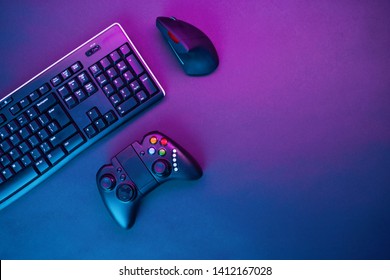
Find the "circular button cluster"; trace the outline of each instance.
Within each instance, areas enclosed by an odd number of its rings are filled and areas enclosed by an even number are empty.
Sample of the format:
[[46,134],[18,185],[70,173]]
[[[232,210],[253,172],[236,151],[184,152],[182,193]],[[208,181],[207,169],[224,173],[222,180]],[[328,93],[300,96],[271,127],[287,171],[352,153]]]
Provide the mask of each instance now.
[[128,202],[128,201],[132,200],[135,194],[135,190],[134,187],[128,184],[123,184],[119,186],[118,187],[116,191],[116,195],[118,199],[124,202]]

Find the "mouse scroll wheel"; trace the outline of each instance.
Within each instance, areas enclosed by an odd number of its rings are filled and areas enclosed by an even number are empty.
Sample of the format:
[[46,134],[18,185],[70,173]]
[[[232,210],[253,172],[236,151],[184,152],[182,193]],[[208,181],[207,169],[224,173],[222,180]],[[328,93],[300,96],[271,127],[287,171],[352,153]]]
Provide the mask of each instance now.
[[175,42],[173,43],[177,43],[175,44],[179,43],[179,40],[172,32],[168,31],[168,36]]

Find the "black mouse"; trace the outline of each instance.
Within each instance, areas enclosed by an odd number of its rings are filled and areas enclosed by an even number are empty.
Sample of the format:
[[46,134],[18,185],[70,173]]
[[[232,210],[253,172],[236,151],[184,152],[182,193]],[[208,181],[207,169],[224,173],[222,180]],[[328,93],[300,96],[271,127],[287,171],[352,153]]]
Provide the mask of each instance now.
[[159,30],[172,49],[178,59],[186,74],[193,76],[200,76],[209,74],[215,70],[219,64],[219,60],[217,52],[212,42],[201,30],[190,24],[172,17],[157,17],[156,21],[156,25]]

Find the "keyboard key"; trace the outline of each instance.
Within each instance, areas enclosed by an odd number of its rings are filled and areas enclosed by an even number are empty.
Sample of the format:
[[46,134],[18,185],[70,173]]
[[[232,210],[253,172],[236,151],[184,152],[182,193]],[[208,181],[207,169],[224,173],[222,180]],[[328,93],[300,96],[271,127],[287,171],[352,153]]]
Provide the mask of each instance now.
[[31,93],[30,94],[29,96],[32,102],[36,100],[40,97],[40,94],[36,91],[35,91]]
[[18,159],[21,155],[20,151],[16,148],[15,148],[9,152],[9,154],[13,160],[14,161]]
[[79,103],[83,101],[88,97],[84,90],[82,89],[80,89],[74,92],[75,96],[77,99]]
[[76,134],[66,141],[65,141],[63,145],[67,152],[69,153],[71,152],[78,147],[83,143],[84,143],[84,139],[82,138],[80,134]]
[[115,92],[114,88],[110,85],[112,84],[107,84],[107,85],[103,87],[103,90],[106,95],[107,96],[109,97],[110,96]]
[[87,112],[87,115],[88,117],[91,121],[92,122],[97,119],[101,116],[100,111],[95,107],[93,108]]
[[17,120],[20,126],[23,126],[27,124],[28,123],[28,119],[27,119],[25,114],[23,114],[19,116],[18,115]]
[[31,135],[31,134],[28,128],[27,127],[23,127],[23,128],[19,130],[19,133],[23,140],[24,138],[24,140],[30,137]]
[[27,143],[26,142],[22,142],[18,147],[20,151],[22,154],[26,154],[30,149]]
[[41,158],[41,159],[37,161],[35,165],[39,171],[41,173],[45,172],[49,167],[49,166],[45,159]]
[[69,96],[65,98],[65,102],[69,109],[70,109],[76,106],[77,104],[77,100],[74,96],[70,95]]
[[45,154],[51,150],[51,148],[47,142],[45,142],[40,145],[40,149],[41,149],[44,154],[45,152]]
[[7,128],[8,127],[3,126],[5,127],[0,128],[0,138],[3,140],[9,136],[9,132]]
[[131,97],[131,98],[126,101],[125,101],[122,103],[117,107],[116,108],[121,117],[122,116],[123,116],[133,109],[134,107],[138,105],[138,104],[134,97]]
[[105,71],[107,69],[111,66],[111,63],[107,57],[104,57],[101,61],[100,59],[100,63]]
[[94,128],[92,124],[90,125],[88,125],[85,129],[84,127],[84,132],[85,132],[88,138],[92,138],[93,137],[97,134],[97,130]]
[[113,111],[110,111],[104,115],[104,118],[107,124],[110,125],[116,121],[117,119],[117,117]]
[[61,71],[61,76],[63,79],[64,80],[68,79],[71,75],[71,73],[69,69],[64,70],[62,73]]
[[121,98],[120,95],[116,94],[113,94],[110,98],[110,102],[115,106],[119,104],[121,102]]
[[124,73],[123,76],[127,84],[128,82],[128,85],[131,81],[135,79],[134,75],[129,71],[128,71]]
[[12,121],[7,124],[9,125],[7,125],[10,132],[13,133],[20,128],[20,126],[18,122],[15,121],[17,120],[12,120]]
[[2,171],[2,174],[5,178],[6,180],[12,177],[13,174],[11,170],[12,169],[6,168]]
[[57,103],[57,101],[53,94],[51,94],[46,97],[38,102],[36,106],[39,112],[42,113],[48,109],[52,106]]
[[81,70],[82,68],[82,66],[80,62],[75,62],[77,63],[74,63],[71,67],[72,72],[75,73]]
[[0,102],[0,108],[4,108],[6,106],[11,102],[13,101],[13,98],[11,97],[9,97],[5,99]]
[[93,83],[89,83],[85,85],[84,88],[86,92],[89,96],[96,92],[97,90],[97,89],[94,85]]
[[99,132],[103,130],[106,126],[106,125],[103,119],[101,119],[103,118],[99,119],[95,121],[94,122],[95,127],[96,127]]
[[40,151],[39,150],[35,148],[36,149],[33,149],[30,153],[31,156],[34,161],[41,157],[42,156]]
[[4,140],[4,141],[0,143],[0,147],[3,152],[6,153],[12,148],[12,147],[8,139]]
[[150,78],[147,74],[145,74],[141,76],[140,79],[143,85],[147,91],[150,95],[154,94],[157,90]]
[[99,75],[100,73],[101,75],[102,70],[101,70],[99,65],[97,64],[95,64],[93,65],[89,68],[93,76],[95,76],[95,77]]
[[124,100],[128,99],[132,94],[130,90],[126,87],[122,89],[121,88],[120,92],[119,92]]
[[28,139],[29,144],[33,147],[37,146],[38,144],[39,146],[40,140],[39,142],[38,138],[34,135],[32,136]]
[[28,97],[26,97],[22,99],[19,103],[19,104],[23,110],[25,108],[30,104],[30,99],[29,101]]
[[32,132],[33,133],[37,132],[40,128],[40,126],[37,120],[35,120],[31,122],[28,127],[29,127]]
[[62,159],[65,155],[65,154],[61,148],[62,147],[59,147],[55,149],[46,155],[51,164],[53,165],[55,164]]
[[130,87],[132,88],[133,92],[136,92],[141,89],[141,88],[137,80],[133,81],[131,84],[130,82]]
[[37,110],[33,107],[31,108],[30,109],[26,111],[26,113],[30,120],[32,120],[38,116],[38,114]]
[[64,98],[70,94],[70,91],[66,88],[68,87],[62,86],[57,90],[57,91],[62,98]]
[[22,168],[21,164],[17,161],[15,162],[11,165],[11,166],[14,172],[17,173],[21,170],[22,170]]
[[98,78],[96,78],[100,86],[102,87],[108,83],[108,81],[105,75],[103,74],[100,75],[96,77]]
[[124,86],[124,83],[121,77],[117,77],[119,78],[116,78],[113,82],[114,85],[117,90],[118,90]]
[[32,163],[31,159],[29,155],[25,155],[20,159],[23,165],[26,166],[30,165]]
[[0,191],[0,197],[4,198],[7,197],[18,190],[22,188],[37,177],[38,177],[38,174],[31,166],[24,169],[15,175],[13,176],[9,169],[8,171],[3,170],[2,175],[8,179],[10,180],[5,184],[1,186]]
[[116,70],[112,67],[106,71],[106,73],[108,77],[111,81],[118,76],[118,74]]
[[70,121],[69,117],[66,114],[59,104],[58,104],[48,111],[48,114],[51,120],[56,120],[61,127],[63,127],[69,123]]
[[11,158],[7,155],[4,155],[0,158],[0,162],[3,167],[4,167],[8,166],[11,162]]
[[79,87],[78,82],[77,83],[76,79],[73,79],[69,81],[68,84],[69,87],[72,92],[76,91]]
[[44,84],[40,87],[39,88],[38,90],[40,93],[42,95],[50,91],[51,87],[49,86],[50,85],[46,83]]
[[[42,126],[46,126],[49,122],[49,118],[48,118],[47,114],[42,114],[42,115],[38,117],[38,119],[40,123]],[[48,110],[50,111],[53,109]],[[60,105],[55,105],[58,106]]]
[[131,51],[128,45],[126,44],[125,44],[120,47],[120,51],[123,56],[125,56],[131,53]]
[[118,62],[117,65],[116,65],[120,72],[121,73],[123,73],[128,69],[126,64],[125,62],[121,60],[121,61]]
[[50,80],[51,84],[55,87],[59,85],[62,81],[62,77],[59,75],[57,75],[57,76],[53,78]]
[[37,135],[38,135],[38,136],[42,141],[46,140],[49,136],[49,134],[45,128],[44,128],[40,130]]
[[121,58],[118,52],[116,51],[115,51],[111,53],[110,56],[110,57],[114,63],[117,63]]
[[132,54],[126,58],[130,65],[133,70],[137,76],[144,72],[144,69],[135,57],[134,54]]
[[10,136],[8,140],[11,142],[12,146],[17,146],[22,140],[20,136],[16,133],[14,135]]
[[12,115],[16,115],[20,110],[21,109],[19,105],[18,104],[14,104],[13,106],[9,108],[9,112],[10,111]]
[[77,77],[79,82],[82,86],[86,84],[88,81],[89,83],[89,78],[87,74],[85,73],[87,72],[84,72],[80,74]]
[[47,128],[50,134],[52,134],[52,135],[56,133],[59,129],[59,128],[55,122],[50,123],[47,127]]
[[68,138],[77,132],[77,131],[74,125],[72,124],[71,124],[69,125],[49,139],[49,140],[54,148],[55,147],[63,142]]

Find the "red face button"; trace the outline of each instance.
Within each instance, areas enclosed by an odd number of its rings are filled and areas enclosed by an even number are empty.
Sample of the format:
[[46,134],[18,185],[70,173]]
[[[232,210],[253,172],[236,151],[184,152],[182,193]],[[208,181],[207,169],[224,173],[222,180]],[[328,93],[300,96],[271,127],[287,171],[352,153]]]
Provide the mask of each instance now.
[[150,141],[150,143],[154,145],[154,143],[155,145],[158,141],[157,137],[153,136],[152,136],[149,141]]
[[166,146],[168,144],[168,140],[166,138],[162,138],[160,142],[162,146]]

